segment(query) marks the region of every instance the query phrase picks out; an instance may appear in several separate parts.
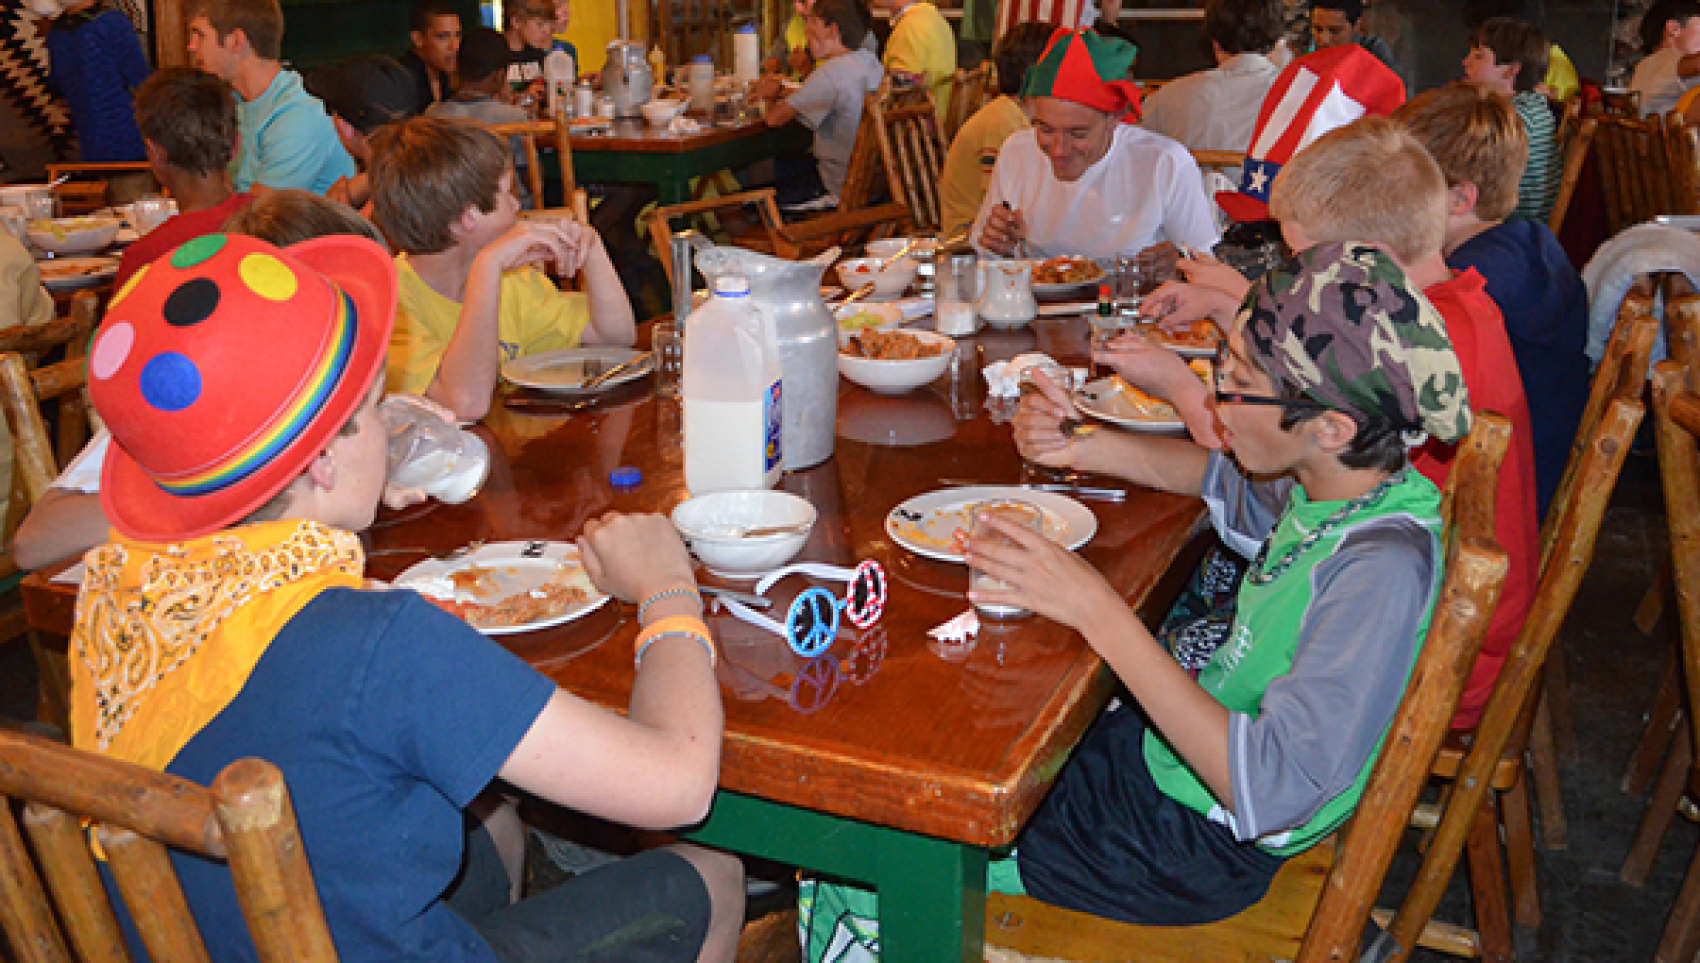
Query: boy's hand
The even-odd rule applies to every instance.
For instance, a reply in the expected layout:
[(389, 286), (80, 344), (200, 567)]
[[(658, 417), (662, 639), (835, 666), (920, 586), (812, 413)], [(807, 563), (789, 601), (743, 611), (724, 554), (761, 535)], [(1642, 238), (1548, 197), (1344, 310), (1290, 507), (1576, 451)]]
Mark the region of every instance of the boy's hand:
[(1062, 431), (1063, 421), (1077, 416), (1076, 408), (1066, 392), (1047, 378), (1042, 371), (1031, 372), (1030, 380), (1039, 391), (1027, 393), (1020, 402), (1012, 422), (1017, 449), (1023, 458), (1049, 468), (1075, 469), (1079, 450), (1073, 438)]
[(504, 272), (528, 265), (552, 265), (559, 277), (575, 276), (600, 241), (595, 231), (587, 226), (566, 218), (555, 219), (522, 219), (478, 254), (478, 258)]
[(671, 522), (663, 516), (652, 514), (633, 515), (610, 513), (587, 522), (576, 541), (591, 581), (599, 590), (628, 602), (640, 602), (666, 588), (695, 585), (691, 559)]
[(1169, 281), (1144, 298), (1139, 308), (1139, 315), (1144, 318), (1157, 321), (1165, 331), (1183, 332), (1195, 321), (1206, 318), (1216, 320), (1220, 326), (1227, 328), (1241, 300), (1219, 289), (1178, 281)]
[(1002, 256), (1011, 256), (1018, 242), (1026, 236), (1026, 225), (1021, 213), (1012, 209), (1004, 203), (990, 208), (978, 242), (986, 249)]
[(1041, 534), (996, 518), (988, 518), (987, 523), (1016, 544), (969, 543), (966, 555), (968, 564), (1009, 587), (995, 591), (982, 587), (969, 592), (974, 602), (1015, 605), (1081, 631), (1101, 613), (1125, 604), (1117, 593), (1087, 561)]

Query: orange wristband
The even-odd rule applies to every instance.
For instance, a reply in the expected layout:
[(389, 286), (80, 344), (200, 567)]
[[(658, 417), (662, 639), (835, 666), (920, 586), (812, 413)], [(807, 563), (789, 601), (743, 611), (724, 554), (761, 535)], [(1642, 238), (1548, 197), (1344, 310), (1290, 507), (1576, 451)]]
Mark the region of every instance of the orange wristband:
[(717, 652), (706, 625), (702, 619), (690, 616), (672, 616), (653, 623), (643, 629), (635, 640), (634, 668), (641, 667), (641, 661), (650, 644), (664, 637), (688, 637), (696, 639), (708, 652), (712, 667), (717, 661)]

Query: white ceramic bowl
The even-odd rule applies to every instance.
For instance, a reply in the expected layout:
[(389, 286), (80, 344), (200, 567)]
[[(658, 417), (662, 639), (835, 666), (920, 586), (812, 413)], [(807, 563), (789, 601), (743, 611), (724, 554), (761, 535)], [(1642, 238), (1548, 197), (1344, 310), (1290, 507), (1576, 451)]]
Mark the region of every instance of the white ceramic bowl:
[(664, 99), (653, 99), (639, 106), (646, 121), (653, 126), (664, 126), (677, 116), (686, 107), (686, 102), (682, 100)]
[(926, 330), (904, 331), (923, 341), (941, 345), (942, 350), (938, 356), (904, 361), (890, 361), (853, 357), (840, 352), (838, 359), (840, 373), (851, 381), (874, 392), (882, 394), (901, 394), (922, 386), (938, 378), (951, 363), (956, 344), (951, 338)]
[(848, 291), (853, 292), (872, 279), (875, 285), (873, 297), (886, 300), (900, 298), (917, 276), (917, 264), (912, 259), (905, 257), (889, 264), (878, 258), (847, 259), (839, 262), (837, 269), (840, 282)]
[[(813, 505), (801, 497), (775, 490), (743, 490), (705, 494), (688, 499), (673, 510), (670, 518), (689, 548), (711, 573), (726, 578), (753, 579), (792, 560), (806, 541), (818, 514)], [(731, 537), (732, 528), (752, 529), (785, 525), (802, 526), (798, 532), (754, 537)]]
[(115, 217), (80, 216), (31, 221), (26, 230), (30, 241), (38, 247), (56, 254), (82, 254), (100, 250), (110, 245), (116, 236), (122, 221)]

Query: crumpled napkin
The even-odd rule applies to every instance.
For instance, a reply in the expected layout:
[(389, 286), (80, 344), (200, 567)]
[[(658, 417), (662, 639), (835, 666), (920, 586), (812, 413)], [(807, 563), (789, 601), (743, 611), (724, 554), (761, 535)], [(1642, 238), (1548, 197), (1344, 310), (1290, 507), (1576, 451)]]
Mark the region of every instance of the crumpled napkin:
[(681, 134), (694, 134), (702, 131), (702, 125), (696, 120), (682, 114), (674, 117), (669, 123), (667, 129), (671, 132)]
[[(1025, 353), (1007, 361), (999, 361), (986, 366), (983, 372), (988, 388), (988, 395), (997, 398), (1019, 398), (1019, 388), (1023, 373), (1031, 366), (1042, 364), (1058, 365), (1057, 361), (1042, 353)], [(1074, 383), (1070, 387), (1077, 391), (1083, 386), (1088, 372), (1086, 368), (1069, 368)]]
[(929, 636), (941, 642), (959, 644), (976, 640), (980, 627), (978, 615), (971, 606), (964, 612), (927, 632)]

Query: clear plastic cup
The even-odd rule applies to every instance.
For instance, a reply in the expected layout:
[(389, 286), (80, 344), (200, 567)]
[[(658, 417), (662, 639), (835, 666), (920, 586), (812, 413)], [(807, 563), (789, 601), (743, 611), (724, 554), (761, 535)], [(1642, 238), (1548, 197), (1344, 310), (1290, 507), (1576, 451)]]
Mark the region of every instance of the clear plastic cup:
[[(985, 517), (989, 516), (1039, 533), (1043, 532), (1043, 511), (1031, 503), (1015, 499), (999, 499), (978, 503), (973, 507), (970, 541), (976, 544), (1014, 544), (1010, 538), (986, 523)], [(981, 617), (1002, 620), (1022, 618), (1030, 614), (1028, 610), (1012, 605), (983, 603), (976, 600), (974, 607)], [(1008, 589), (1007, 584), (971, 567), (969, 587), (971, 592)]]

